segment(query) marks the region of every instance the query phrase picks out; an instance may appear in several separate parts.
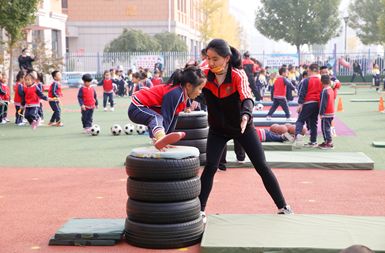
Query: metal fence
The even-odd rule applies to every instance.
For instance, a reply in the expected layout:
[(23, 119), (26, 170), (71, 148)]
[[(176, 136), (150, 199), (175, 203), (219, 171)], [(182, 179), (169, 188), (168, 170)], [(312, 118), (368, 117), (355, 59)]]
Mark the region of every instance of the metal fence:
[[(118, 53), (68, 53), (65, 57), (65, 72), (95, 72), (100, 74), (104, 71), (121, 65), (126, 72), (129, 69), (136, 71), (141, 67), (153, 70), (156, 62), (159, 61), (163, 64), (164, 70), (164, 76), (170, 76), (172, 72), (176, 69), (184, 66), (187, 61), (192, 60), (200, 61), (199, 56), (183, 52), (122, 52)], [(328, 65), (333, 67), (335, 74), (345, 76), (352, 75), (353, 71), (352, 66), (353, 62), (357, 61), (360, 65), (364, 75), (370, 75), (373, 63), (379, 64), (381, 70), (385, 69), (384, 62), (384, 57), (376, 54), (371, 54), (369, 50), (368, 52), (343, 54), (329, 53), (323, 53), (315, 54), (305, 53), (301, 54), (301, 64), (309, 64), (315, 62), (321, 65)], [(250, 56), (260, 61), (264, 65), (276, 70), (283, 64), (289, 64), (298, 65), (298, 56), (295, 54), (255, 54)]]

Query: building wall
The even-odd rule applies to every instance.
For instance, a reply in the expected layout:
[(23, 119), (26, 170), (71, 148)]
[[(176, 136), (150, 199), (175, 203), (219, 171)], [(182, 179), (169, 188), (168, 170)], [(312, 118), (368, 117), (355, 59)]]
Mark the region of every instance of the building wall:
[[(123, 29), (136, 29), (152, 35), (163, 32), (174, 32), (184, 39), (190, 51), (195, 52), (198, 46), (200, 50), (200, 41), (198, 29), (199, 19), (198, 13), (196, 10), (198, 0), (153, 0), (149, 1), (131, 0), (84, 0), (80, 1), (76, 0), (68, 0), (67, 47), (69, 52), (76, 52), (89, 53), (102, 52), (107, 44), (112, 40), (116, 38), (122, 33)], [(92, 4), (92, 12), (89, 11)]]

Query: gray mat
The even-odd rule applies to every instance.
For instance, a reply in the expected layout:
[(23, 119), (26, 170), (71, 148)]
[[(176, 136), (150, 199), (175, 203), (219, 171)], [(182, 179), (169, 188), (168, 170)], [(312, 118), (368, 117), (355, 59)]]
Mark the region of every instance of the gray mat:
[(88, 240), (84, 239), (59, 239), (51, 238), (49, 241), (49, 245), (52, 246), (112, 246), (116, 244), (118, 242), (115, 240), (102, 240), (92, 239)]
[[(268, 113), (268, 110), (264, 110), (266, 111), (253, 111), (253, 117), (266, 117)], [(274, 118), (284, 118), (286, 117), (284, 111), (275, 111), (272, 116)]]
[(89, 219), (75, 218), (71, 219), (60, 228), (55, 234), (54, 239), (58, 240), (59, 239), (67, 240), (70, 239), (85, 239), (89, 240), (94, 239), (104, 240), (102, 239), (111, 240), (120, 240), (122, 236), (124, 230), (125, 224), (125, 219)]
[[(319, 151), (311, 151), (307, 152), (303, 151), (266, 151), (265, 153), (268, 164), (273, 168), (304, 168), (327, 169), (343, 169), (354, 170), (358, 169), (367, 170), (374, 169), (374, 161), (372, 160), (362, 152), (330, 152), (321, 150)], [(248, 157), (246, 159), (246, 163), (242, 164), (237, 163), (234, 151), (227, 151), (227, 163), (228, 167), (237, 167), (246, 168), (253, 167)]]
[[(265, 106), (272, 106), (273, 102), (271, 101), (261, 101), (263, 102), (259, 102), (257, 103), (261, 103)], [(289, 101), (288, 104), (290, 106), (298, 106), (298, 102), (296, 101)]]
[(378, 147), (385, 148), (385, 141), (373, 141), (372, 144), (374, 147)]
[(206, 227), (201, 244), (201, 253), (232, 253), (237, 252), (268, 253), (337, 253), (341, 250), (355, 244), (361, 244), (366, 246), (378, 253), (385, 253), (385, 217), (368, 216), (320, 215), (241, 215), (230, 214), (226, 215), (209, 215)]
[(253, 118), (253, 122), (255, 126), (270, 126), (274, 124), (283, 124), (288, 123), (295, 124), (295, 123), (297, 119), (295, 118), (285, 119), (287, 118), (272, 118), (268, 120), (265, 118)]
[(350, 99), (350, 102), (379, 102), (379, 99), (362, 98), (361, 98), (356, 98), (358, 99)]
[[(263, 149), (266, 151), (292, 151), (293, 149), (293, 144), (289, 142), (279, 143), (281, 142), (262, 142)], [(227, 143), (228, 150), (234, 150), (234, 144), (232, 140), (230, 141)]]

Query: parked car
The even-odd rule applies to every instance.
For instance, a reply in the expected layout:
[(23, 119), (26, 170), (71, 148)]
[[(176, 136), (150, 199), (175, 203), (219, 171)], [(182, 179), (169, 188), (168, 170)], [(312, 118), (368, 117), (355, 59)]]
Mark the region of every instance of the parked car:
[(95, 79), (93, 79), (92, 84), (93, 84), (97, 85), (97, 81), (95, 78), (96, 73), (94, 72), (64, 72), (62, 76), (62, 85), (66, 85), (71, 88), (79, 88), (83, 85), (82, 76), (87, 73), (92, 75), (91, 76)]

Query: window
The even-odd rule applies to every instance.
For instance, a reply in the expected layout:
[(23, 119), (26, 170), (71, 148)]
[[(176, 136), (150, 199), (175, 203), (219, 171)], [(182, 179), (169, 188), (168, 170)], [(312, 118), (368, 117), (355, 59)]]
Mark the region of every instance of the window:
[(61, 2), (62, 4), (62, 8), (68, 8), (68, 0), (63, 0)]
[(58, 30), (52, 30), (52, 37), (51, 35), (52, 41), (52, 53), (58, 55), (56, 56), (61, 56), (61, 53), (59, 49), (60, 41), (60, 31)]

